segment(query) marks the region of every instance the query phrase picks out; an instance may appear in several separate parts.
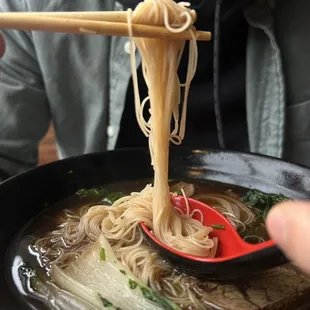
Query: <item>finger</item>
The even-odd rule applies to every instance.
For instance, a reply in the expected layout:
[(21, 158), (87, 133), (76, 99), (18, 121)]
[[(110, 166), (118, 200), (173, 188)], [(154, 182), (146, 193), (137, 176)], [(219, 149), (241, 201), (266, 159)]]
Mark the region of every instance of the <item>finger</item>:
[(267, 217), (266, 222), (267, 229), (270, 236), (290, 260), (294, 262), (303, 271), (310, 274), (310, 202), (296, 202), (290, 201), (278, 205), (271, 209)]

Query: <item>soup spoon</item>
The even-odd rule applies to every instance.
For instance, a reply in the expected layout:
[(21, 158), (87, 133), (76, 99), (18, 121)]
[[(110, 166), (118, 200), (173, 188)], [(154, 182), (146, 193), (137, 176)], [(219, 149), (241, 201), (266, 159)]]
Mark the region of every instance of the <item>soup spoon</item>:
[[(169, 247), (157, 239), (144, 223), (140, 223), (140, 228), (146, 240), (158, 253), (163, 259), (168, 261), (179, 270), (194, 276), (214, 280), (228, 280), (247, 276), (288, 262), (285, 256), (276, 245), (274, 241), (270, 240), (257, 244), (250, 244), (243, 240), (228, 219), (223, 216), (223, 215), (213, 208), (202, 202), (191, 198), (187, 198), (189, 205), (189, 213), (198, 208), (203, 213), (203, 225), (213, 227), (213, 231), (210, 233), (210, 237), (218, 237), (218, 246), (215, 258), (200, 257), (184, 253)], [(171, 199), (173, 207), (177, 207), (184, 212), (186, 212), (186, 204), (184, 196), (172, 197)], [(197, 211), (192, 218), (200, 220), (200, 215)]]

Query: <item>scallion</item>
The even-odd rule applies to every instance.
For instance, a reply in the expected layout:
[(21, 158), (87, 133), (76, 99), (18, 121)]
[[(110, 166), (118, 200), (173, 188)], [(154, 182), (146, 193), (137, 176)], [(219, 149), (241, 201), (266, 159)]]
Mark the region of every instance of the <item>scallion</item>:
[(100, 248), (100, 259), (101, 261), (105, 261), (106, 260), (105, 249), (104, 248)]
[(211, 227), (215, 229), (221, 230), (225, 230), (225, 225), (219, 224), (212, 224)]

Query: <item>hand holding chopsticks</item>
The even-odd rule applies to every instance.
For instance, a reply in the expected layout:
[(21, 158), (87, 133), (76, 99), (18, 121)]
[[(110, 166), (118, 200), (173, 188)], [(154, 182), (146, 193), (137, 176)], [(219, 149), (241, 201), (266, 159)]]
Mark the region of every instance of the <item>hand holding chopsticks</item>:
[[(22, 12), (13, 13), (0, 13), (0, 29), (11, 29), (37, 31), (57, 32), (66, 33), (103, 35), (114, 36), (128, 36), (127, 16), (127, 12), (41, 12), (24, 13)], [(155, 26), (143, 24), (136, 24), (132, 23), (133, 35), (136, 37), (161, 38), (167, 38), (177, 40), (192, 40), (191, 34), (188, 30), (180, 33), (172, 33), (164, 27)], [(203, 31), (194, 31), (197, 40), (208, 41), (211, 39), (211, 33)]]

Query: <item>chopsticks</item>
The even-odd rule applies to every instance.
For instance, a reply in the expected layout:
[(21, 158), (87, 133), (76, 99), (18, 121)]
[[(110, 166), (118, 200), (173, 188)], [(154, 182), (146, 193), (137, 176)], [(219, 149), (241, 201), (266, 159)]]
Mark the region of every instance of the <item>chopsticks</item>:
[[(127, 16), (127, 12), (33, 12), (27, 13), (21, 12), (13, 13), (0, 13), (0, 29), (13, 29), (20, 30), (41, 31), (65, 33), (84, 34), (115, 36), (128, 36)], [(179, 33), (172, 33), (164, 27), (155, 26), (144, 24), (136, 24), (132, 23), (133, 37), (158, 38), (164, 38), (178, 40), (192, 40), (189, 30)], [(211, 40), (211, 33), (204, 31), (194, 31), (196, 39), (202, 41), (207, 41)]]

